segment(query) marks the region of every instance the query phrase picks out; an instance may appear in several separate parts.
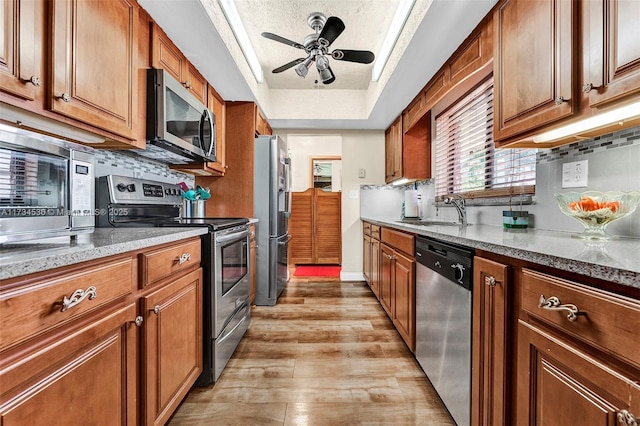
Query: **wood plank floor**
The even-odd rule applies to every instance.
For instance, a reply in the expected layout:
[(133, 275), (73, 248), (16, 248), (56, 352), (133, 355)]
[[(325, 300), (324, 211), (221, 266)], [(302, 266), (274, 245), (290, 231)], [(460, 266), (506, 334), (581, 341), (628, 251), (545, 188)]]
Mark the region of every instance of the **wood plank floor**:
[(169, 425), (433, 425), (455, 425), (412, 355), (395, 330), (391, 322), (366, 284), (362, 282), (341, 282), (335, 279), (313, 279), (293, 277), (275, 307), (253, 307), (251, 325), (217, 383), (210, 388), (193, 388), (171, 419)]

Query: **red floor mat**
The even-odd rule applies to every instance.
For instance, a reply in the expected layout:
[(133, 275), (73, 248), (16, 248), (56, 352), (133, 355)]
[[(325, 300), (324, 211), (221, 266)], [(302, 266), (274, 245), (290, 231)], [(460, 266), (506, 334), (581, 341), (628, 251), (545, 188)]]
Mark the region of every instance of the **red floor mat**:
[(296, 266), (294, 276), (303, 277), (340, 277), (341, 266), (337, 265), (302, 265), (300, 266)]

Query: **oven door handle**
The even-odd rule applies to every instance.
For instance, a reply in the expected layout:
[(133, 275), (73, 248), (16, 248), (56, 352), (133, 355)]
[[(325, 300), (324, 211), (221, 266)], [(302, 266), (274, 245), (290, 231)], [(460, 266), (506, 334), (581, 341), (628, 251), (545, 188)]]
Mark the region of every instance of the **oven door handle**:
[(241, 314), (243, 315), (242, 319), (230, 330), (222, 335), (221, 335), (216, 344), (219, 345), (221, 344), (232, 335), (234, 334), (235, 330), (243, 324), (247, 317), (245, 314), (249, 308), (249, 304), (245, 304), (240, 310), (236, 311), (232, 318), (230, 318), (229, 323), (231, 323), (235, 317)]
[(231, 241), (240, 240), (250, 235), (250, 231), (251, 230), (247, 229), (242, 231), (229, 234), (220, 235), (216, 235), (215, 240), (216, 244), (223, 244)]

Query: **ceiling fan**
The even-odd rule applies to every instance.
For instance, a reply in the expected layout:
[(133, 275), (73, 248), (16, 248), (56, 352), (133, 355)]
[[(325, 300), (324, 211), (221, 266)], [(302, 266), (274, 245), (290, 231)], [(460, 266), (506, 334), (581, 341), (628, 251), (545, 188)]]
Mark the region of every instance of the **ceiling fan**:
[(336, 60), (367, 64), (372, 63), (375, 57), (371, 51), (337, 49), (329, 53), (328, 48), (346, 28), (341, 18), (333, 16), (328, 18), (320, 12), (312, 12), (307, 19), (308, 24), (316, 32), (305, 37), (303, 44), (298, 43), (275, 34), (268, 32), (262, 32), (263, 37), (303, 50), (307, 53), (308, 57), (296, 59), (273, 70), (272, 73), (279, 73), (297, 65), (295, 71), (303, 79), (306, 75), (314, 61), (321, 80), (324, 84), (329, 84), (335, 81), (335, 76), (331, 69), (327, 55)]

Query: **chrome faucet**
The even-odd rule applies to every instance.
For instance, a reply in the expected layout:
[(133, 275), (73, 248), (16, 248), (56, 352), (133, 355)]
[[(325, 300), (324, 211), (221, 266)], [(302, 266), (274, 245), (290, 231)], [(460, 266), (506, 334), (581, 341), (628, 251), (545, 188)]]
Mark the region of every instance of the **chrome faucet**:
[(445, 204), (452, 204), (456, 208), (460, 225), (468, 225), (467, 220), (465, 204), (465, 200), (462, 196), (458, 194), (453, 194), (458, 198), (456, 199), (452, 196), (448, 196), (443, 200)]

